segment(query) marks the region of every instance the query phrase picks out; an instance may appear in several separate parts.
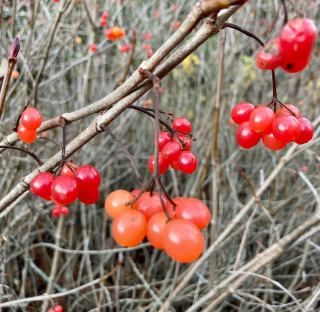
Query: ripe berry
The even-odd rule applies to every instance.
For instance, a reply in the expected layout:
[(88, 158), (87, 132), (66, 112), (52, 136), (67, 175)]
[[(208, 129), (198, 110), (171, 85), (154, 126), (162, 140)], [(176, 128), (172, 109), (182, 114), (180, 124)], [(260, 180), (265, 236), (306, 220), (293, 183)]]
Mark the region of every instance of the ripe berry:
[(95, 44), (91, 44), (90, 47), (89, 47), (92, 52), (96, 52), (97, 50), (97, 45)]
[(112, 233), (115, 240), (119, 245), (126, 247), (134, 247), (140, 244), (144, 238), (146, 234), (147, 228), (147, 222), (145, 216), (140, 212), (136, 210), (130, 209), (119, 214), (114, 220), (112, 226)]
[(239, 145), (244, 148), (247, 149), (251, 148), (256, 145), (260, 141), (261, 137), (261, 135), (257, 133), (252, 131), (249, 126), (249, 122), (247, 121), (239, 125), (239, 126), (236, 132), (236, 139)]
[(196, 170), (197, 166), (197, 159), (193, 153), (188, 151), (182, 151), (177, 161), (178, 166), (182, 172), (189, 174), (193, 173)]
[(157, 17), (160, 15), (159, 11), (155, 10), (154, 12), (154, 16)]
[(232, 109), (231, 113), (231, 117), (233, 121), (237, 124), (240, 124), (244, 122), (249, 120), (250, 116), (250, 115), (255, 108), (256, 107), (252, 104), (247, 102), (243, 102), (238, 104)]
[[(47, 311), (49, 312), (55, 312), (55, 310), (51, 309), (49, 310)], [(55, 0), (52, 1), (57, 2)], [(59, 1), (60, 0), (58, 0), (58, 1)]]
[(61, 214), (66, 215), (68, 215), (69, 211), (69, 209), (68, 208), (64, 206), (60, 206), (60, 210)]
[(173, 121), (172, 128), (175, 130), (181, 131), (186, 133), (190, 133), (192, 130), (192, 126), (190, 122), (187, 119), (183, 118), (177, 118)]
[[(166, 209), (170, 217), (170, 218), (174, 219), (178, 217), (176, 216), (175, 207), (177, 206), (173, 206), (173, 205), (168, 199), (168, 202), (166, 206)], [(180, 201), (184, 199), (183, 197), (177, 197), (172, 200), (176, 205), (180, 202)]]
[(159, 212), (151, 217), (147, 225), (147, 231), (146, 235), (148, 240), (152, 245), (154, 247), (159, 249), (163, 249), (163, 242), (162, 244), (163, 236), (163, 231), (168, 220), (167, 215), (163, 212)]
[(147, 33), (144, 35), (144, 39), (147, 40), (148, 40), (152, 38), (152, 33)]
[(130, 51), (131, 47), (131, 45), (127, 44), (125, 45), (120, 48), (120, 52), (122, 53), (126, 53), (126, 52)]
[(175, 29), (179, 28), (181, 24), (179, 21), (175, 21), (177, 22), (174, 22), (173, 27)]
[(12, 78), (17, 79), (19, 78), (19, 72), (15, 70), (13, 71), (12, 72)]
[(178, 165), (177, 161), (172, 161), (174, 162), (170, 162), (170, 166), (175, 170), (177, 171), (181, 171), (181, 170)]
[[(168, 160), (165, 158), (164, 157), (162, 153), (159, 153), (158, 155), (159, 171), (159, 175), (161, 175), (164, 173), (168, 170), (170, 164)], [(148, 164), (148, 168), (151, 173), (155, 172), (154, 171), (154, 155), (152, 155), (149, 160)]]
[(281, 68), (287, 72), (292, 73), (296, 73), (306, 68), (310, 61), (312, 56), (312, 54), (309, 55), (309, 56), (303, 59), (299, 59), (295, 61), (287, 62), (283, 63), (281, 66)]
[(266, 134), (262, 136), (262, 141), (265, 147), (266, 147), (269, 149), (276, 150), (280, 150), (286, 147), (287, 143), (282, 142), (274, 138), (273, 133), (269, 133), (271, 134)]
[(274, 136), (276, 139), (281, 141), (282, 142), (289, 143), (295, 140), (299, 137), (300, 133), (300, 126), (299, 122), (296, 117), (290, 116), (280, 116), (275, 119), (272, 126), (272, 132)]
[(152, 48), (150, 44), (143, 44), (142, 49), (145, 50), (150, 50)]
[(138, 196), (138, 194), (142, 191), (140, 190), (135, 190), (130, 193), (134, 198)]
[(102, 14), (102, 18), (107, 19), (109, 18), (109, 13), (107, 12), (103, 12)]
[[(293, 116), (290, 111), (285, 108), (279, 108), (276, 112), (275, 116), (276, 118), (282, 116), (286, 115), (287, 116)], [(299, 111), (294, 105), (290, 104), (285, 104), (285, 107), (289, 108), (295, 115), (294, 117), (299, 118), (301, 118), (301, 115)]]
[(61, 211), (60, 210), (60, 206), (56, 205), (52, 211), (53, 216), (58, 217), (60, 215)]
[(189, 138), (182, 135), (178, 135), (178, 138), (179, 136), (180, 140), (175, 136), (172, 140), (172, 142), (173, 142), (181, 144), (180, 141), (181, 140), (183, 144), (184, 148), (184, 151), (190, 151), (192, 146), (192, 142)]
[(99, 186), (101, 182), (101, 177), (97, 169), (92, 166), (88, 165), (84, 165), (79, 167), (78, 167), (77, 171), (74, 173), (74, 177), (77, 181), (78, 182), (79, 190), (85, 192), (91, 189), (97, 189)]
[(43, 198), (47, 198), (50, 197), (51, 193), (51, 186), (54, 180), (54, 176), (50, 173), (46, 172), (42, 172), (33, 178), (30, 184), (30, 191), (36, 195)]
[(100, 18), (99, 22), (102, 27), (103, 27), (107, 25), (107, 20), (106, 19), (102, 17), (103, 18)]
[(267, 134), (271, 132), (272, 127), (272, 123), (275, 118), (275, 115), (273, 111), (269, 108), (265, 106), (261, 106), (254, 109), (251, 114), (249, 120), (249, 125), (251, 130), (257, 133), (263, 134)]
[(100, 196), (100, 194), (99, 189), (90, 189), (89, 192), (87, 192), (79, 191), (78, 199), (83, 203), (89, 205), (94, 204), (99, 200)]
[(37, 131), (35, 130), (27, 130), (21, 123), (18, 128), (18, 135), (21, 140), (22, 141), (26, 143), (31, 143), (35, 141), (37, 136)]
[(308, 169), (309, 168), (305, 166), (304, 165), (301, 169), (302, 172), (306, 172)]
[(181, 146), (179, 143), (173, 142), (169, 142), (163, 147), (162, 151), (163, 157), (167, 159), (169, 162), (176, 161), (178, 161), (177, 160), (179, 156), (182, 151)]
[(257, 57), (256, 62), (257, 67), (263, 70), (271, 70), (275, 69), (281, 65), (282, 61), (282, 52), (278, 37), (270, 40), (258, 53)]
[[(132, 194), (125, 190), (116, 190), (108, 195), (105, 201), (105, 209), (108, 215), (113, 218), (117, 217), (121, 212), (126, 211), (131, 209), (131, 205), (124, 205), (127, 203), (133, 200), (135, 198)], [(136, 204), (135, 202), (134, 206), (134, 208)]]
[(204, 249), (204, 240), (202, 235), (198, 227), (188, 220), (175, 219), (168, 222), (165, 227), (163, 231), (163, 240), (162, 240), (164, 249), (170, 257), (178, 261), (185, 263), (191, 262), (195, 260), (200, 256)]
[(298, 144), (304, 144), (308, 142), (313, 138), (313, 134), (314, 132), (313, 126), (310, 121), (306, 118), (302, 117), (303, 118), (298, 118), (298, 121), (300, 125), (300, 133), (299, 137), (294, 141)]
[(57, 305), (56, 307), (55, 305), (54, 311), (57, 312), (62, 312), (63, 311), (63, 307), (61, 305)]
[(82, 43), (82, 38), (80, 37), (76, 37), (75, 42), (77, 43), (75, 44), (79, 44), (78, 45)]
[(197, 199), (193, 198), (186, 198), (184, 199), (179, 201), (176, 207), (175, 208), (175, 212), (177, 219), (182, 219), (191, 221), (194, 224), (201, 230), (205, 228), (209, 223), (211, 219), (211, 214), (208, 207), (201, 201)]
[[(65, 165), (63, 167), (61, 171), (61, 175), (66, 175), (73, 176), (75, 171), (78, 169), (78, 165), (77, 167), (74, 163), (70, 162), (68, 162), (69, 167)], [(73, 171), (69, 168), (70, 166), (73, 170)]]
[(171, 138), (171, 134), (167, 132), (159, 132), (158, 142), (159, 146), (159, 151), (161, 152), (163, 148), (166, 144), (170, 142)]
[(75, 201), (77, 198), (79, 193), (79, 189), (77, 181), (74, 177), (68, 176), (58, 176), (53, 182), (51, 186), (51, 197), (57, 202), (63, 205), (68, 205)]
[(117, 26), (115, 26), (111, 29), (106, 29), (105, 34), (106, 37), (110, 40), (114, 41), (119, 39), (125, 36), (126, 34), (126, 32), (122, 29)]

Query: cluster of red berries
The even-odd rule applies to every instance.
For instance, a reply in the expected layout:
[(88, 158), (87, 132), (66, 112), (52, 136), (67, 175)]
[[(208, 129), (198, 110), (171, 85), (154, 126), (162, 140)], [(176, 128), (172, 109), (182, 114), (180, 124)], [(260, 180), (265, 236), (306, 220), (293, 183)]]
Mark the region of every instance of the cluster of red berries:
[(65, 206), (55, 205), (53, 210), (52, 211), (52, 215), (56, 217), (57, 217), (61, 214), (63, 215), (67, 215), (69, 213), (69, 209)]
[(27, 143), (31, 143), (35, 141), (37, 136), (37, 131), (36, 129), (40, 127), (42, 123), (42, 117), (40, 113), (37, 109), (30, 107), (29, 107), (22, 113), (21, 118), (21, 123), (18, 128), (17, 132), (19, 137), (23, 142)]
[(103, 12), (101, 17), (99, 21), (100, 25), (103, 27), (107, 25), (107, 20), (109, 17), (109, 13), (107, 12)]
[[(68, 166), (64, 165), (61, 171), (61, 175), (57, 177), (50, 173), (46, 172), (41, 173), (34, 177), (30, 185), (30, 191), (36, 195), (46, 200), (51, 201), (56, 205), (53, 212), (55, 216), (68, 213), (64, 206), (71, 204), (78, 198), (83, 204), (93, 204), (97, 202), (100, 196), (99, 190), (98, 188), (101, 182), (101, 178), (97, 169), (89, 165), (85, 165), (78, 167), (72, 163), (68, 163)], [(60, 209), (56, 208), (60, 205)]]
[[(112, 231), (114, 239), (119, 245), (127, 247), (133, 247), (139, 245), (146, 236), (149, 242), (156, 248), (165, 250), (170, 257), (178, 261), (186, 263), (196, 260), (201, 254), (204, 248), (204, 240), (201, 232), (209, 223), (211, 219), (211, 215), (207, 206), (200, 200), (193, 198), (186, 198), (180, 197), (173, 199), (175, 206), (162, 195), (160, 200), (159, 193), (144, 192), (131, 206), (128, 202), (133, 202), (140, 192), (140, 190), (136, 190), (130, 193), (124, 190), (118, 190), (109, 194), (105, 201), (105, 209), (108, 215), (114, 219), (112, 225)], [(170, 221), (163, 209), (163, 205), (171, 219)]]
[[(179, 133), (178, 137), (172, 138), (171, 134), (167, 132), (160, 132), (158, 141), (159, 147), (158, 161), (159, 163), (159, 173), (160, 175), (166, 172), (170, 166), (174, 169), (178, 171), (180, 170), (185, 173), (190, 174), (196, 170), (197, 166), (197, 159), (194, 154), (190, 150), (192, 144), (190, 138), (184, 135), (190, 134), (192, 129), (192, 125), (187, 119), (183, 118), (178, 118), (173, 121), (172, 128)], [(154, 171), (154, 155), (149, 159), (148, 166), (151, 173), (155, 172)]]
[(304, 69), (309, 63), (311, 59), (313, 47), (317, 37), (317, 28), (313, 20), (302, 18), (296, 18), (287, 23), (283, 28), (279, 36), (281, 37), (270, 40), (259, 52), (257, 56), (256, 63), (259, 68), (265, 70), (273, 70), (279, 66), (284, 70), (290, 73), (295, 73)]
[(47, 311), (49, 312), (62, 312), (63, 311), (63, 307), (61, 305), (57, 305), (53, 308), (55, 309), (51, 309)]
[(121, 38), (125, 37), (126, 33), (125, 30), (120, 28), (121, 27), (115, 26), (113, 28), (107, 29), (106, 28), (105, 35), (109, 40), (115, 41)]
[(313, 136), (313, 127), (310, 121), (306, 118), (302, 117), (298, 109), (294, 106), (290, 104), (281, 105), (275, 114), (273, 110), (266, 106), (262, 106), (256, 107), (250, 103), (244, 102), (236, 105), (231, 112), (231, 116), (234, 122), (239, 125), (239, 126), (236, 132), (236, 138), (239, 145), (244, 148), (248, 149), (256, 145), (262, 137), (263, 144), (268, 148), (274, 150), (281, 150), (288, 144), (286, 143), (294, 142), (298, 144), (304, 144), (310, 141)]

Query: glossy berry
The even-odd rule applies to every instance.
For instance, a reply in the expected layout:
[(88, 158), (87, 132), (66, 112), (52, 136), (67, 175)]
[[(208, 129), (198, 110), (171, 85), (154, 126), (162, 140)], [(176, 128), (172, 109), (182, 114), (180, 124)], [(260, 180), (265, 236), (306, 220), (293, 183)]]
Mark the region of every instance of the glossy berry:
[[(164, 157), (162, 153), (160, 153), (158, 154), (159, 170), (159, 175), (161, 175), (167, 171), (169, 167), (170, 164), (168, 160), (165, 158)], [(154, 155), (152, 155), (149, 160), (148, 164), (148, 168), (151, 173), (155, 172), (154, 171)]]
[(150, 192), (144, 192), (138, 199), (134, 208), (142, 213), (143, 213), (147, 220), (148, 221), (151, 217), (157, 213), (165, 211), (163, 209), (162, 202), (163, 203), (165, 208), (167, 207), (167, 203), (168, 203), (167, 199), (162, 195), (161, 194), (162, 204), (159, 195), (159, 193), (153, 193), (151, 197)]
[(271, 109), (265, 106), (261, 106), (254, 109), (251, 114), (249, 120), (249, 125), (251, 130), (257, 133), (263, 134), (267, 134), (271, 132), (272, 127), (272, 123), (275, 118), (275, 114), (274, 113)]
[[(77, 166), (73, 163), (72, 162), (68, 162), (69, 167), (65, 165), (63, 167), (61, 171), (61, 175), (66, 175), (73, 176), (75, 171), (77, 170), (78, 166)], [(70, 166), (73, 170), (73, 171), (69, 168)]]
[(159, 132), (158, 142), (159, 146), (159, 151), (161, 152), (163, 148), (166, 144), (170, 142), (171, 138), (171, 134), (167, 132)]
[(107, 19), (109, 18), (109, 13), (107, 12), (103, 12), (102, 14), (102, 18)]
[(68, 205), (75, 201), (77, 198), (79, 193), (79, 189), (77, 181), (74, 177), (68, 176), (58, 176), (53, 182), (51, 186), (51, 197), (58, 203), (64, 205)]
[(181, 139), (179, 140), (176, 136), (172, 139), (172, 142), (175, 142), (181, 144), (180, 140), (181, 140), (183, 144), (184, 150), (185, 151), (190, 151), (192, 146), (192, 142), (189, 138), (182, 135), (178, 135), (178, 137)]
[(97, 45), (95, 44), (91, 44), (89, 47), (92, 52), (96, 52), (97, 50)]
[(163, 212), (159, 212), (151, 217), (147, 225), (147, 231), (146, 235), (148, 240), (154, 248), (163, 249), (163, 245), (162, 241), (163, 237), (163, 231), (168, 220), (167, 215)]
[(52, 211), (52, 215), (56, 217), (58, 217), (60, 215), (61, 211), (60, 210), (60, 206), (56, 205)]
[(112, 224), (112, 233), (115, 240), (119, 245), (126, 247), (134, 247), (140, 244), (144, 238), (146, 234), (147, 228), (147, 221), (144, 215), (140, 212), (136, 210), (130, 209), (119, 214), (114, 220)]
[(83, 203), (89, 205), (94, 204), (99, 200), (100, 196), (100, 194), (99, 189), (90, 189), (89, 192), (87, 192), (79, 191), (78, 199)]
[(243, 148), (247, 149), (251, 148), (256, 145), (257, 145), (261, 138), (261, 135), (257, 133), (252, 131), (249, 126), (249, 122), (248, 121), (241, 124), (240, 124), (236, 132), (236, 139), (239, 145)]
[(42, 123), (42, 117), (39, 111), (36, 109), (32, 107), (28, 107), (22, 114), (21, 117), (21, 124), (28, 130), (34, 130), (40, 127)]
[(66, 215), (68, 215), (69, 211), (69, 209), (68, 208), (64, 206), (60, 206), (60, 210), (61, 214)]
[(12, 70), (12, 78), (17, 79), (18, 79), (20, 75), (18, 71), (14, 70), (13, 72)]
[(163, 240), (162, 240), (164, 249), (170, 257), (178, 261), (185, 263), (191, 262), (195, 260), (200, 256), (204, 249), (204, 240), (202, 235), (198, 227), (191, 222), (187, 220), (178, 219), (174, 219), (167, 223), (163, 232)]
[(296, 140), (299, 137), (300, 133), (300, 126), (299, 122), (296, 117), (290, 116), (280, 116), (275, 119), (272, 126), (272, 132), (274, 136), (276, 139), (286, 143), (292, 142)]
[[(275, 116), (276, 118), (282, 116), (286, 115), (287, 116), (293, 116), (290, 111), (285, 108), (279, 108), (276, 112)], [(294, 117), (299, 118), (301, 118), (301, 115), (299, 111), (294, 105), (290, 104), (285, 104), (285, 107), (289, 108), (295, 115)]]
[(211, 219), (211, 214), (208, 207), (201, 201), (197, 199), (193, 198), (186, 198), (181, 200), (180, 200), (175, 208), (175, 212), (177, 219), (182, 219), (191, 221), (194, 224), (201, 230), (205, 228), (209, 223)]
[(314, 130), (313, 126), (310, 121), (306, 118), (302, 117), (303, 118), (298, 118), (298, 121), (300, 125), (300, 133), (299, 137), (294, 141), (298, 144), (304, 144), (310, 141), (313, 137)]
[(54, 176), (50, 173), (46, 172), (42, 172), (33, 178), (30, 184), (30, 191), (36, 195), (43, 198), (47, 198), (50, 197), (51, 193), (51, 187), (54, 180)]
[(167, 159), (169, 162), (176, 161), (177, 161), (178, 158), (182, 151), (181, 146), (179, 143), (174, 142), (170, 142), (166, 144), (162, 150), (163, 157)]
[[(176, 217), (175, 206), (168, 200), (166, 207), (166, 211), (167, 211), (171, 219), (175, 219)], [(177, 197), (172, 200), (175, 204), (176, 206), (181, 200), (185, 199), (182, 197)]]
[(312, 54), (310, 54), (307, 58), (301, 59), (297, 59), (296, 61), (288, 62), (284, 62), (281, 66), (281, 68), (287, 72), (292, 73), (296, 73), (301, 71), (306, 68), (310, 61), (312, 56)]
[(107, 20), (106, 19), (102, 17), (101, 19), (100, 17), (99, 24), (103, 27), (107, 25)]
[(100, 174), (99, 173), (95, 167), (88, 165), (84, 165), (79, 167), (78, 167), (77, 171), (74, 173), (74, 177), (77, 181), (79, 186), (79, 190), (85, 192), (91, 189), (96, 189), (100, 186), (101, 180)]
[(272, 39), (259, 51), (257, 55), (256, 62), (257, 67), (263, 70), (273, 70), (280, 66), (282, 62), (282, 50), (278, 38), (274, 38), (276, 39)]
[(265, 147), (266, 147), (269, 149), (276, 150), (280, 150), (286, 147), (287, 143), (282, 142), (274, 138), (273, 133), (269, 133), (271, 134), (266, 134), (262, 136), (262, 141)]
[(56, 307), (55, 305), (54, 311), (57, 312), (62, 312), (63, 311), (63, 307), (61, 305), (57, 305)]
[(17, 131), (18, 133), (19, 138), (25, 143), (31, 143), (35, 141), (37, 136), (37, 131), (35, 130), (28, 130), (21, 124), (20, 124)]
[[(132, 194), (125, 190), (116, 190), (108, 195), (105, 201), (105, 209), (108, 215), (112, 218), (114, 218), (118, 216), (121, 212), (126, 211), (131, 209), (131, 206), (126, 204), (134, 199), (134, 197)], [(137, 204), (134, 204), (134, 208), (135, 206)]]
[(250, 115), (255, 108), (256, 107), (252, 104), (247, 102), (243, 102), (238, 104), (232, 109), (231, 113), (231, 117), (233, 121), (237, 124), (240, 124), (244, 122), (249, 120)]
[(177, 118), (173, 121), (172, 126), (172, 128), (175, 130), (181, 131), (186, 133), (190, 133), (192, 130), (192, 126), (190, 122), (187, 119), (183, 118)]
[(183, 173), (189, 174), (193, 173), (196, 170), (197, 166), (197, 159), (193, 153), (188, 151), (182, 151), (177, 161), (178, 166)]
[(170, 166), (175, 170), (177, 171), (181, 171), (181, 170), (178, 165), (177, 161), (172, 161), (174, 162), (170, 162)]

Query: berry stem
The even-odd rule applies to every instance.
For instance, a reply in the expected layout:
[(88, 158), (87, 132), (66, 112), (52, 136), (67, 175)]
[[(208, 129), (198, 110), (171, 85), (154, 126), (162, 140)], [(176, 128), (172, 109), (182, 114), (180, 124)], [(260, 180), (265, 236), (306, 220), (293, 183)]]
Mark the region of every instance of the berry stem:
[(142, 191), (142, 178), (136, 165), (131, 154), (129, 152), (125, 147), (121, 141), (115, 136), (113, 132), (111, 132), (104, 124), (102, 127), (106, 133), (107, 133), (112, 137), (113, 141), (120, 145), (123, 150), (129, 159), (132, 165), (137, 177), (138, 183), (139, 181), (140, 188)]
[(166, 197), (171, 204), (175, 207), (176, 205), (167, 192), (163, 185), (161, 181), (161, 179), (159, 179), (159, 183), (161, 187), (161, 188), (163, 191)]
[(28, 107), (30, 103), (31, 102), (27, 99), (25, 104), (21, 112), (17, 118), (15, 125), (15, 126), (12, 130), (15, 132), (17, 132), (20, 122), (20, 117), (21, 119), (22, 114)]
[(40, 166), (44, 164), (39, 157), (32, 152), (30, 152), (24, 149), (16, 147), (10, 146), (4, 146), (0, 145), (0, 148), (6, 149), (10, 149), (17, 150), (21, 151), (27, 154), (37, 161), (37, 162)]

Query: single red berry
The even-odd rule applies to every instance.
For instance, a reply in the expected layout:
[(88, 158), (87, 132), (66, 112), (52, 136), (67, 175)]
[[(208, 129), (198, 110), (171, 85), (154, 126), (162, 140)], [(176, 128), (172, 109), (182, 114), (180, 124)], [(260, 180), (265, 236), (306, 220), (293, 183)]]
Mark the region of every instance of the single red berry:
[(311, 54), (306, 58), (302, 59), (298, 59), (295, 61), (287, 62), (283, 62), (281, 66), (281, 68), (287, 72), (292, 73), (296, 73), (301, 71), (306, 68), (310, 61), (312, 56), (312, 54)]
[(272, 125), (272, 132), (274, 136), (276, 139), (281, 141), (282, 142), (289, 143), (294, 141), (299, 138), (300, 132), (300, 125), (298, 119), (292, 116), (280, 116), (275, 119)]
[(159, 147), (159, 151), (161, 152), (163, 148), (166, 144), (170, 142), (171, 138), (171, 134), (167, 132), (160, 132), (159, 134), (158, 141)]
[(163, 147), (162, 151), (163, 157), (167, 159), (169, 162), (176, 161), (178, 161), (177, 160), (179, 156), (182, 151), (181, 146), (179, 143), (173, 142), (169, 142)]
[(97, 50), (97, 45), (95, 44), (91, 44), (90, 47), (89, 47), (92, 52), (96, 52)]
[(159, 88), (159, 94), (162, 94), (163, 93), (163, 89), (161, 88)]
[(74, 177), (77, 181), (79, 186), (79, 190), (85, 192), (91, 189), (98, 189), (99, 186), (101, 182), (101, 177), (97, 169), (92, 166), (88, 165), (84, 165), (79, 167), (77, 171), (74, 173)]
[(183, 173), (189, 174), (193, 173), (196, 170), (197, 166), (197, 159), (193, 153), (189, 151), (182, 151), (177, 161), (178, 166)]
[(310, 141), (313, 137), (314, 130), (313, 126), (309, 120), (307, 118), (303, 117), (302, 118), (298, 118), (298, 121), (300, 125), (300, 133), (299, 137), (294, 141), (298, 144), (304, 144)]
[(278, 38), (274, 38), (276, 39), (272, 39), (259, 51), (257, 55), (256, 62), (257, 67), (263, 70), (273, 70), (280, 66), (282, 62), (282, 50)]
[(141, 191), (142, 190), (135, 190), (131, 192), (131, 194), (133, 197), (137, 197), (138, 195)]
[(42, 117), (39, 111), (36, 109), (32, 107), (28, 107), (22, 114), (21, 117), (21, 124), (28, 130), (34, 130), (40, 127), (42, 123)]
[(180, 21), (177, 21), (173, 23), (173, 28), (175, 29), (179, 28), (181, 24)]
[(233, 121), (237, 124), (240, 124), (244, 122), (249, 120), (250, 116), (250, 115), (255, 108), (256, 107), (252, 104), (247, 102), (243, 102), (238, 104), (232, 109), (231, 113), (231, 117)]
[(181, 170), (178, 165), (177, 161), (174, 161), (170, 163), (170, 165), (173, 169), (177, 171), (181, 171)]
[(35, 141), (37, 136), (37, 131), (35, 130), (27, 130), (21, 123), (18, 128), (18, 135), (22, 142), (23, 141), (25, 143), (31, 143)]
[[(161, 175), (167, 171), (169, 167), (170, 163), (169, 162), (166, 158), (164, 158), (162, 153), (159, 153), (158, 159), (159, 165), (159, 175)], [(154, 155), (152, 155), (149, 160), (148, 165), (149, 170), (152, 174), (154, 171)]]
[(109, 13), (107, 12), (103, 12), (102, 14), (102, 18), (107, 19), (109, 18)]
[(154, 12), (154, 16), (157, 17), (160, 15), (159, 11), (155, 10)]
[(62, 312), (63, 311), (63, 307), (61, 305), (57, 305), (56, 307), (55, 305), (54, 311), (57, 312)]
[[(55, 310), (51, 309), (49, 310), (47, 311), (49, 312), (55, 312)], [(57, 2), (61, 0), (53, 0), (53, 2)]]
[(256, 145), (257, 145), (261, 138), (261, 135), (251, 130), (248, 121), (246, 121), (239, 125), (239, 126), (236, 132), (236, 139), (239, 145), (243, 148), (247, 149), (251, 148)]
[(61, 206), (60, 209), (61, 214), (66, 215), (69, 213), (69, 209), (65, 206)]
[(99, 200), (100, 196), (100, 194), (99, 189), (90, 189), (89, 192), (85, 192), (81, 191), (79, 192), (78, 199), (83, 203), (88, 205), (93, 204), (94, 204)]
[(107, 20), (106, 19), (102, 17), (103, 18), (100, 18), (99, 22), (102, 27), (103, 27), (107, 25)]
[(122, 53), (126, 53), (126, 52), (130, 51), (131, 47), (131, 45), (127, 44), (125, 45), (120, 48), (120, 52)]
[(251, 114), (249, 120), (250, 129), (255, 132), (258, 133), (263, 134), (267, 134), (271, 132), (272, 127), (272, 123), (275, 118), (275, 115), (273, 111), (269, 108), (265, 106), (261, 106), (254, 109)]
[(183, 118), (177, 118), (173, 121), (172, 128), (175, 130), (181, 131), (186, 133), (190, 133), (192, 130), (192, 126), (190, 122), (187, 119)]
[(144, 36), (145, 40), (147, 40), (151, 39), (153, 35), (151, 34), (153, 33), (146, 33)]
[(142, 49), (145, 50), (150, 50), (152, 48), (150, 44), (143, 44)]
[(68, 205), (75, 201), (77, 199), (79, 192), (78, 182), (77, 181), (74, 177), (70, 176), (58, 176), (53, 182), (51, 186), (51, 196), (54, 200), (60, 204), (64, 205)]
[[(66, 165), (64, 165), (61, 171), (61, 175), (66, 175), (73, 176), (75, 171), (77, 170), (78, 166), (77, 166), (73, 163), (72, 162), (68, 162), (69, 167)], [(70, 166), (72, 169), (72, 170), (69, 168)]]
[[(289, 116), (293, 116), (289, 110), (285, 108), (279, 108), (276, 112), (275, 116), (276, 118), (282, 116), (286, 115)], [(294, 117), (299, 118), (301, 118), (301, 115), (299, 111), (294, 105), (290, 104), (285, 104), (285, 107), (289, 108), (295, 115)]]
[(47, 198), (50, 197), (51, 193), (51, 186), (54, 180), (54, 176), (50, 173), (46, 172), (42, 172), (33, 178), (30, 184), (30, 191), (36, 195), (43, 198)]
[(301, 169), (302, 172), (306, 172), (308, 169), (309, 168), (305, 166), (304, 165)]
[(176, 136), (175, 136), (172, 141), (173, 142), (181, 144), (180, 140), (181, 140), (183, 144), (184, 150), (185, 151), (190, 151), (192, 146), (192, 142), (189, 138), (182, 135), (179, 135), (180, 141)]
[(60, 206), (56, 205), (52, 211), (53, 216), (58, 217), (60, 215), (61, 211)]
[(269, 149), (276, 150), (280, 150), (286, 147), (287, 143), (282, 142), (274, 138), (273, 133), (269, 133), (271, 134), (266, 134), (262, 136), (262, 141), (265, 147), (266, 147)]

